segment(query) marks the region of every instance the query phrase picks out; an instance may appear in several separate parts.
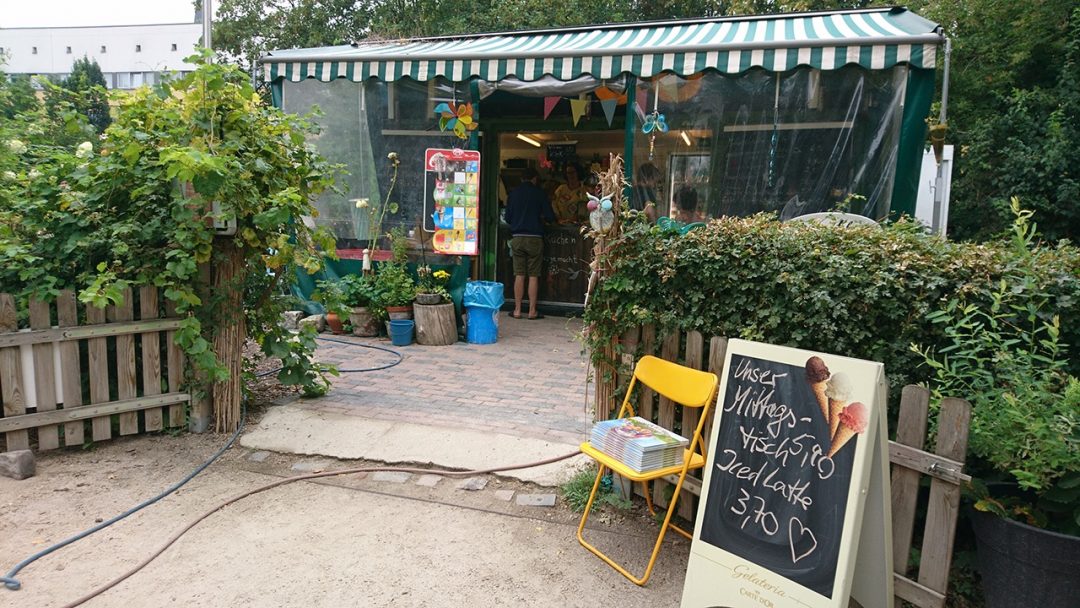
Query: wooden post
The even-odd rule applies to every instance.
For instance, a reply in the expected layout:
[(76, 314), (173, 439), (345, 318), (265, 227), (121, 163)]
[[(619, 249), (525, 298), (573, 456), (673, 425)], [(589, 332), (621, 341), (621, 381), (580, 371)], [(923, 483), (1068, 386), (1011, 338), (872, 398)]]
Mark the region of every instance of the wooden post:
[[(892, 465), (891, 478), (891, 493), (893, 504), (892, 516), (893, 524), (893, 555), (894, 571), (899, 574), (906, 575), (910, 549), (912, 543), (921, 474), (917, 471), (900, 465)], [(897, 425), (896, 442), (921, 450), (924, 446), (928, 417), (929, 391), (925, 388), (913, 385), (903, 387)]]
[[(182, 350), (176, 343), (176, 331), (167, 331), (166, 336), (166, 361), (168, 380), (168, 389), (170, 393), (180, 392), (184, 374), (184, 355)], [(171, 428), (185, 426), (185, 411), (186, 407), (183, 402), (169, 406), (168, 425)], [(166, 303), (166, 313), (168, 317), (177, 317), (176, 306), (171, 300)]]
[[(22, 366), (20, 350), (18, 346), (0, 349), (0, 397), (3, 401), (3, 411), (4, 417), (18, 416), (26, 412), (25, 393), (22, 386)], [(0, 332), (18, 332), (16, 309), (14, 299), (10, 294), (0, 294)], [(9, 451), (29, 449), (30, 445), (28, 430), (16, 430), (5, 433), (5, 449)]]
[[(53, 411), (57, 408), (57, 397), (54, 370), (53, 343), (40, 343), (32, 345), (37, 412)], [(29, 303), (30, 309), (30, 324), (32, 329), (51, 329), (50, 303), (32, 298)], [(59, 447), (59, 426), (47, 426), (37, 429), (39, 450), (55, 449)]]
[[(650, 421), (654, 421), (654, 415), (655, 409), (654, 405), (655, 395), (655, 391), (648, 387), (642, 386), (640, 393), (639, 403), (638, 407), (639, 415), (643, 418)], [(655, 352), (656, 340), (656, 332), (655, 325), (651, 324), (646, 324), (641, 327), (641, 336), (640, 343), (642, 351), (642, 355), (653, 355)]]
[[(161, 361), (159, 332), (141, 333), (143, 396), (153, 396), (161, 393)], [(153, 286), (143, 286), (140, 290), (140, 320), (153, 320), (159, 318), (158, 301), (158, 289)], [(144, 421), (146, 431), (157, 431), (163, 429), (163, 413), (162, 408), (153, 408), (145, 410)]]
[[(213, 417), (213, 391), (203, 374), (197, 373), (193, 381), (194, 386), (191, 386), (192, 400), (188, 423), (189, 431), (195, 433), (202, 433), (209, 430)], [(199, 295), (204, 302), (209, 301), (210, 293), (211, 269), (210, 264), (202, 264), (199, 268), (199, 283), (201, 287)]]
[[(134, 336), (129, 334), (116, 336), (117, 394), (119, 400), (130, 400), (137, 398), (137, 390)], [(108, 308), (111, 318), (108, 320), (121, 322), (132, 321), (134, 317), (133, 312), (132, 292), (130, 289), (123, 291), (122, 302)], [(126, 435), (135, 434), (139, 432), (138, 411), (119, 413), (120, 435)]]
[[(81, 366), (78, 341), (63, 341), (60, 345), (63, 392), (62, 396), (63, 408), (66, 410), (83, 406)], [(64, 289), (57, 298), (58, 320), (58, 327), (74, 327), (78, 325), (78, 319), (75, 292)], [(85, 440), (84, 421), (81, 420), (64, 424), (64, 446), (80, 446)]]
[[(107, 339), (103, 337), (88, 339), (88, 361), (91, 404), (96, 406), (110, 402), (110, 395), (107, 346)], [(91, 424), (93, 442), (111, 439), (111, 425), (110, 416), (106, 415), (93, 418)], [(85, 310), (88, 324), (101, 324), (106, 322), (106, 309), (88, 305)]]
[(243, 289), (245, 270), (243, 263), (243, 252), (232, 238), (218, 238), (215, 243), (217, 265), (214, 269), (213, 290), (222, 300), (222, 313), (214, 340), (214, 351), (220, 364), (228, 371), (228, 379), (214, 384), (213, 393), (215, 428), (217, 432), (233, 432), (239, 427), (241, 414), (243, 348), (246, 337), (246, 330), (243, 306)]

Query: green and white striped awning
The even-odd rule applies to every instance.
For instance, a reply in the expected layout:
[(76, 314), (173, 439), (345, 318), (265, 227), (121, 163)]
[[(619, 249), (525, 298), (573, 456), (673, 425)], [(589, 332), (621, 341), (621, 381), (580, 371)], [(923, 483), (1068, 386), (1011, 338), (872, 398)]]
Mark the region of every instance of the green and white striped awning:
[(347, 78), (356, 82), (375, 77), (388, 82), (407, 77), (421, 82), (441, 76), (456, 82), (477, 78), (493, 82), (509, 77), (530, 81), (549, 75), (566, 81), (586, 74), (603, 80), (627, 73), (647, 79), (664, 71), (686, 76), (706, 70), (737, 74), (753, 67), (782, 72), (802, 65), (829, 71), (853, 64), (878, 71), (902, 64), (928, 69), (935, 68), (936, 48), (945, 41), (939, 26), (903, 8), (847, 11), (624, 24), (454, 37), (356, 43), (352, 45), (271, 52), (261, 59), (266, 81)]

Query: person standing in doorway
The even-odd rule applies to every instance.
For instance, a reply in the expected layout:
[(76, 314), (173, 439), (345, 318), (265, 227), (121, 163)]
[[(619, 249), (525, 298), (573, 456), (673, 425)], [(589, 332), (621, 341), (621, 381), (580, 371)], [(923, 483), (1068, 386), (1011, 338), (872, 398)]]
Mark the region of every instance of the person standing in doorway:
[(510, 227), (513, 270), (515, 276), (514, 289), (515, 306), (511, 316), (515, 318), (522, 318), (522, 306), (527, 277), (529, 302), (528, 319), (543, 318), (537, 309), (539, 282), (542, 264), (544, 224), (555, 222), (556, 218), (547, 195), (538, 185), (538, 174), (535, 169), (527, 168), (523, 172), (522, 183), (509, 194), (505, 214), (505, 218)]

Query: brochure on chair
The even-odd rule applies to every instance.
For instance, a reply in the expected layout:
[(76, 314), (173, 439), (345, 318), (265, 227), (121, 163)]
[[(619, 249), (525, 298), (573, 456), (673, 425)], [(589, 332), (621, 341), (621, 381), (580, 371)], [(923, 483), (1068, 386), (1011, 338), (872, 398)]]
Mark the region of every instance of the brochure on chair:
[(690, 443), (687, 439), (639, 417), (633, 417), (599, 422), (593, 426), (590, 443), (596, 448), (639, 472), (679, 465), (683, 463), (684, 451)]

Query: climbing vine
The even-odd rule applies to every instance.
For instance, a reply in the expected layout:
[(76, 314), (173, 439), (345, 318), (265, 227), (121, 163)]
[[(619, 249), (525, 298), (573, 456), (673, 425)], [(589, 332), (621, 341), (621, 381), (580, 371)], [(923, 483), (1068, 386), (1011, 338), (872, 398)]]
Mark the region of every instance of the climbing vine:
[(281, 380), (317, 391), (326, 387), (322, 369), (309, 360), (314, 345), (309, 336), (293, 340), (278, 327), (279, 312), (285, 305), (278, 295), (299, 268), (312, 273), (321, 267), (324, 251), (333, 251), (334, 240), (327, 231), (308, 227), (300, 218), (317, 215), (311, 200), (333, 184), (335, 168), (324, 161), (305, 140), (314, 128), (312, 122), (265, 105), (242, 72), (231, 66), (211, 64), (206, 53), (191, 58), (197, 69), (181, 78), (116, 98), (116, 119), (101, 136), (70, 147), (53, 142), (13, 140), (12, 123), (0, 126), (6, 145), (0, 157), (0, 291), (40, 297), (56, 296), (60, 289), (76, 289), (82, 301), (99, 307), (118, 302), (127, 288), (142, 285), (158, 286), (184, 319), (176, 337), (197, 372), (213, 382), (228, 376), (210, 346), (217, 327), (239, 311), (223, 309), (221, 293), (212, 293), (201, 268), (214, 263), (216, 237), (212, 219), (236, 221), (234, 244), (242, 258), (244, 272), (231, 288), (243, 289), (248, 330), (267, 353), (284, 361)]

